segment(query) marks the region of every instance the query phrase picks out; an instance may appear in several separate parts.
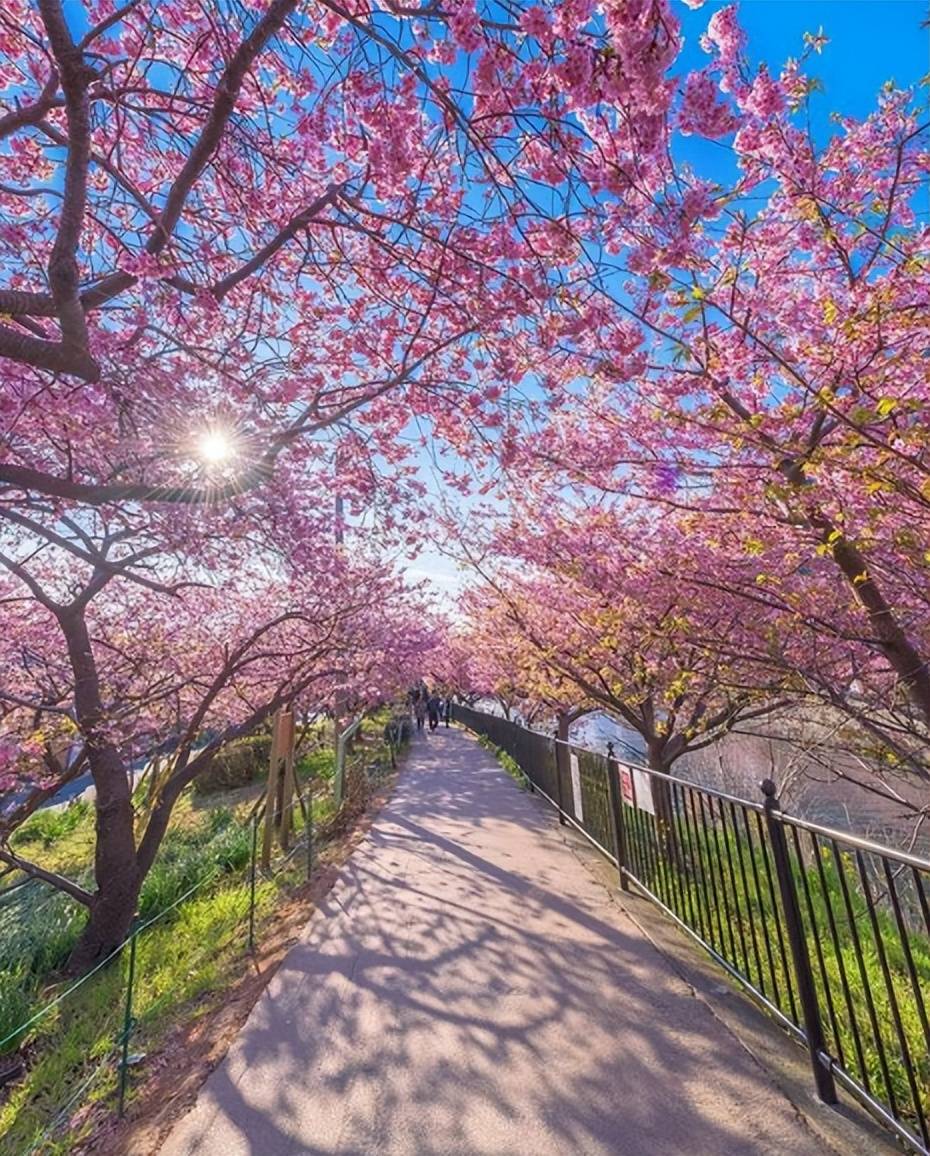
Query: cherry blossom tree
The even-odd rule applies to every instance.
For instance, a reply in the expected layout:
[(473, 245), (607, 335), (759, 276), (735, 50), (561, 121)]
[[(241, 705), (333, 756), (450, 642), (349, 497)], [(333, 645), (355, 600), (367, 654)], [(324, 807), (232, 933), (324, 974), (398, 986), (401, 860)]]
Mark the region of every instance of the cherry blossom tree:
[(601, 17), (585, 0), (538, 8), (480, 11), (469, 3), (408, 9), (275, 0), (254, 6), (92, 1), (63, 9), (60, 0), (17, 0), (0, 18), (0, 204), (3, 208), (0, 358), (6, 418), (17, 434), (5, 440), (0, 477), (8, 492), (100, 505), (122, 500), (197, 500), (202, 496), (186, 470), (185, 440), (219, 416), (247, 434), (251, 452), (236, 480), (236, 490), (265, 482), (285, 448), (299, 457), (315, 435), (356, 415), (360, 427), (346, 440), (343, 469), (372, 448), (396, 462), (399, 433), (410, 416), (428, 418), (440, 434), (461, 447), (484, 416), (504, 425), (493, 402), (541, 358), (529, 335), (535, 318), (556, 304), (552, 254), (560, 248), (562, 207), (549, 209), (554, 184), (569, 197), (585, 154), (647, 173), (665, 143), (665, 111), (674, 87), (664, 78), (680, 47), (676, 22), (665, 0), (610, 5)]
[[(0, 818), (0, 860), (61, 889), (88, 907), (89, 920), (69, 964), (78, 973), (108, 955), (127, 934), (142, 882), (155, 859), (177, 799), (228, 742), (252, 732), (284, 705), (318, 710), (331, 704), (337, 690), (367, 704), (397, 694), (425, 660), (435, 639), (419, 596), (380, 565), (334, 557), (326, 569), (319, 565), (308, 582), (245, 574), (219, 588), (188, 588), (157, 599), (151, 590), (111, 580), (91, 599), (96, 574), (70, 601), (60, 600), (52, 581), (23, 570), (20, 578), (32, 588), (27, 598), (7, 582), (6, 668), (8, 673), (1, 699), (5, 761), (3, 786), (18, 789), (18, 802)], [(83, 770), (90, 769), (96, 791), (95, 887), (93, 891), (15, 854), (4, 840), (27, 815)], [(144, 815), (133, 806), (130, 761), (163, 748), (170, 739), (172, 750)]]
[(459, 608), (464, 615), (464, 622), (448, 630), (434, 656), (432, 668), (439, 683), (469, 706), (483, 700), (491, 700), (506, 720), (511, 721), (516, 714), (528, 725), (556, 712), (557, 704), (547, 702), (537, 693), (531, 693), (520, 665), (519, 653), (512, 650), (511, 628), (500, 618), (501, 604), (485, 590), (473, 587), (464, 591)]
[[(148, 689), (120, 690), (113, 628), (155, 638), (180, 607), (230, 591), (236, 640), (266, 622), (275, 638), (294, 632), (290, 695), (327, 662), (310, 644), (322, 618), (308, 611), (303, 641), (295, 590), (326, 591), (349, 627), (361, 621), (343, 551), (332, 545), (346, 519), (376, 548), (411, 543), (416, 451), (435, 438), (439, 475), (453, 491), (490, 465), (484, 485), (513, 484), (519, 499), (511, 532), (497, 536), (467, 636), (479, 653), (452, 665), (507, 700), (607, 706), (642, 734), (656, 769), (786, 696), (821, 696), (903, 760), (915, 760), (930, 721), (930, 638), (927, 634), (927, 225), (914, 210), (927, 169), (926, 123), (914, 94), (887, 87), (866, 119), (839, 118), (822, 138), (809, 127), (819, 35), (777, 73), (751, 65), (735, 5), (714, 9), (702, 40), (707, 67), (676, 75), (680, 27), (667, 0), (404, 6), (266, 0), (250, 6), (101, 0), (13, 0), (0, 15), (0, 419), (0, 563), (8, 575), (10, 672), (3, 697), (19, 752), (51, 775), (71, 718), (82, 757), (125, 812), (125, 754), (106, 729), (129, 701), (140, 705), (128, 730), (149, 735), (169, 724), (147, 713)], [(735, 176), (726, 182), (678, 159), (683, 135), (728, 148)], [(299, 617), (246, 609), (267, 588)], [(372, 590), (391, 580), (382, 557), (365, 572)], [(122, 862), (139, 864), (121, 818)], [(234, 662), (216, 699), (241, 677)], [(145, 689), (159, 684), (128, 662)]]
[[(838, 640), (845, 643), (845, 673), (831, 656), (830, 674), (810, 669), (826, 695), (901, 753), (901, 727), (909, 728), (911, 754), (930, 723), (930, 652), (926, 633), (927, 465), (925, 450), (928, 265), (927, 224), (917, 212), (928, 174), (927, 119), (915, 93), (886, 86), (870, 115), (860, 120), (838, 114), (829, 133), (816, 136), (807, 110), (818, 88), (811, 71), (826, 37), (808, 36), (804, 53), (776, 75), (750, 64), (735, 5), (714, 11), (703, 42), (710, 58), (706, 70), (685, 79), (676, 121), (679, 132), (703, 135), (731, 149), (736, 176), (727, 187), (669, 156), (661, 195), (639, 217), (601, 212), (604, 247), (617, 258), (602, 262), (577, 302), (579, 325), (562, 336), (589, 365), (587, 388), (551, 422), (524, 465), (599, 491), (625, 495), (634, 506), (689, 511), (698, 578), (729, 552), (732, 573), (724, 588), (742, 593), (748, 615), (765, 595), (789, 611), (793, 628), (809, 640), (814, 629), (832, 657)], [(771, 560), (743, 583), (753, 559)], [(842, 592), (824, 577), (824, 562), (841, 581)]]
[[(360, 670), (389, 650), (399, 670), (403, 631), (383, 642), (355, 598), (358, 588), (390, 619), (391, 583), (383, 562), (361, 570), (331, 546), (345, 517), (365, 525), (351, 544), (404, 527), (403, 501), (416, 485), (406, 461), (420, 425), (459, 451), (514, 443), (525, 368), (559, 364), (562, 351), (541, 352), (534, 329), (559, 300), (555, 261), (565, 236), (555, 185), (570, 195), (585, 153), (644, 176), (663, 150), (678, 27), (665, 0), (617, 4), (602, 13), (578, 0), (545, 8), (354, 6), (276, 0), (253, 5), (51, 0), (15, 0), (0, 13), (0, 421), (0, 562), (9, 577), (11, 669), (5, 696), (12, 767), (26, 757), (40, 797), (86, 762), (97, 786), (97, 890), (74, 967), (96, 958), (119, 939), (177, 793), (203, 763), (190, 749), (211, 711), (230, 703), (218, 733), (237, 734), (306, 689), (322, 695), (334, 647)], [(132, 826), (125, 743), (182, 725), (178, 768), (137, 844)], [(180, 624), (192, 630), (183, 672), (158, 640), (171, 636), (181, 649)], [(63, 767), (58, 753), (72, 723), (79, 752)], [(231, 639), (229, 652), (212, 650), (202, 622)], [(242, 713), (242, 679), (255, 677), (251, 709)], [(257, 674), (273, 654), (279, 674)]]
[[(673, 571), (663, 573), (662, 558), (676, 556), (682, 544), (679, 528), (667, 522), (654, 522), (600, 505), (557, 502), (551, 493), (544, 503), (513, 504), (507, 526), (498, 532), (480, 560), (470, 551), (484, 581), (466, 600), (471, 631), (482, 640), (484, 655), (496, 655), (522, 695), (566, 712), (582, 708), (606, 710), (642, 737), (650, 767), (667, 773), (681, 755), (713, 744), (741, 722), (770, 713), (780, 705), (784, 668), (756, 661), (765, 644), (765, 624), (760, 614), (748, 620), (742, 599), (726, 597), (722, 586), (709, 593), (696, 584), (684, 585)], [(757, 639), (753, 654), (747, 651), (744, 638)]]

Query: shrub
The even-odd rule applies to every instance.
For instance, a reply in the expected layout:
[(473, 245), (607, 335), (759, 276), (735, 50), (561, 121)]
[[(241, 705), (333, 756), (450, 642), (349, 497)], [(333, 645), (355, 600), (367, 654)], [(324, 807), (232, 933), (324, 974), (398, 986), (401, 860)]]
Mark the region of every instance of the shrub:
[(297, 773), (300, 780), (313, 779), (329, 780), (334, 776), (335, 768), (335, 756), (333, 750), (327, 746), (307, 753), (299, 757), (297, 761)]
[(251, 849), (249, 828), (238, 823), (228, 809), (222, 808), (210, 815), (206, 831), (169, 832), (156, 859), (143, 884), (139, 902), (139, 913), (144, 918), (149, 918), (166, 909), (197, 884), (212, 875), (241, 870), (249, 861)]
[(56, 895), (43, 912), (40, 926), (33, 927), (31, 969), (39, 977), (59, 970), (64, 966), (82, 931), (86, 920), (86, 910), (82, 905), (64, 895)]
[(204, 862), (204, 857), (192, 848), (185, 854), (159, 858), (153, 865), (143, 884), (139, 899), (138, 909), (140, 916), (146, 919), (153, 917), (169, 907), (188, 891), (209, 874), (213, 864)]
[(40, 810), (29, 818), (19, 829), (14, 836), (14, 845), (21, 845), (38, 842), (47, 848), (58, 840), (71, 833), (90, 815), (90, 804), (79, 800), (63, 807)]
[(195, 793), (203, 794), (236, 788), (250, 784), (267, 773), (270, 758), (271, 740), (270, 735), (262, 734), (242, 739), (230, 744), (215, 755), (209, 767), (193, 781)]
[(250, 835), (249, 829), (243, 826), (229, 825), (221, 831), (209, 846), (210, 855), (216, 865), (224, 871), (233, 872), (243, 869), (249, 861), (251, 852)]

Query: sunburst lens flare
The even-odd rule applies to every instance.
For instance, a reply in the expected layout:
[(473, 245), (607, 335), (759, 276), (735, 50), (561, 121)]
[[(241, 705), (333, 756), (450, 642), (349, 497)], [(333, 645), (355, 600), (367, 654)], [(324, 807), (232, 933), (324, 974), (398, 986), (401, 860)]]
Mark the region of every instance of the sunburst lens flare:
[(209, 465), (217, 465), (229, 461), (234, 455), (234, 446), (231, 438), (225, 431), (218, 429), (210, 429), (203, 433), (198, 440), (198, 453), (202, 460)]

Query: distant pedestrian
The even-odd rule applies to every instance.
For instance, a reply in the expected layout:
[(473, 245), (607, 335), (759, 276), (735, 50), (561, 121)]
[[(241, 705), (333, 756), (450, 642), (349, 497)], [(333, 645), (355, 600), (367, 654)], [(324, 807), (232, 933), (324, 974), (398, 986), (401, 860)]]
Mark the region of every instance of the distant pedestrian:
[(415, 700), (413, 705), (417, 728), (418, 731), (422, 731), (427, 713), (427, 701), (426, 696), (421, 694)]
[(443, 715), (446, 728), (450, 726), (452, 715), (452, 700), (451, 696), (447, 696), (444, 701)]
[(427, 709), (429, 721), (429, 727), (432, 732), (438, 727), (442, 705), (440, 698), (434, 694), (428, 700), (427, 705)]

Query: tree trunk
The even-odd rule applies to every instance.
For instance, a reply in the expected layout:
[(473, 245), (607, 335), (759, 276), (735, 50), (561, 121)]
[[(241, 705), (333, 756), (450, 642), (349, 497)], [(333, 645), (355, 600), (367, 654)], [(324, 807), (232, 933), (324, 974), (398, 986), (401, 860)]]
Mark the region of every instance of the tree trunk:
[(824, 544), (831, 547), (834, 559), (855, 597), (867, 614), (880, 650), (901, 681), (914, 705), (919, 711), (925, 724), (930, 725), (930, 664), (917, 648), (916, 639), (908, 636), (876, 581), (865, 557), (852, 541), (837, 531), (823, 518), (820, 523), (814, 522), (820, 528)]
[(135, 914), (141, 883), (134, 840), (134, 817), (127, 771), (117, 753), (97, 752), (90, 761), (97, 794), (96, 805), (95, 873), (96, 891), (88, 922), (68, 961), (67, 969), (72, 975), (82, 974), (111, 954), (127, 936)]
[[(664, 779), (650, 777), (653, 804), (655, 811), (655, 826), (658, 843), (665, 858), (674, 865), (682, 865), (681, 854), (674, 819), (674, 802), (670, 783)], [(650, 769), (667, 775), (670, 771), (665, 758), (665, 741), (648, 740), (647, 745), (647, 764)]]
[(85, 974), (112, 954), (129, 935), (136, 909), (140, 883), (134, 870), (125, 877), (117, 876), (98, 886), (88, 921), (68, 960), (66, 972), (76, 977)]
[(129, 772), (119, 751), (107, 735), (97, 669), (82, 608), (71, 607), (59, 613), (59, 622), (66, 640), (74, 678), (74, 698), (76, 718), (86, 743), (90, 769), (96, 792), (95, 879), (97, 887), (87, 924), (68, 961), (67, 970), (74, 975), (82, 974), (111, 954), (128, 934), (135, 913), (141, 882), (134, 837), (134, 818)]

